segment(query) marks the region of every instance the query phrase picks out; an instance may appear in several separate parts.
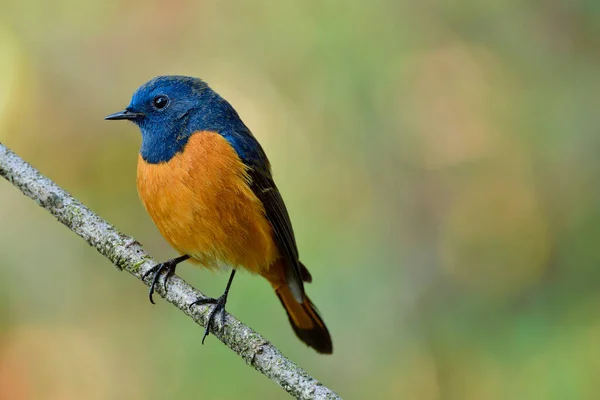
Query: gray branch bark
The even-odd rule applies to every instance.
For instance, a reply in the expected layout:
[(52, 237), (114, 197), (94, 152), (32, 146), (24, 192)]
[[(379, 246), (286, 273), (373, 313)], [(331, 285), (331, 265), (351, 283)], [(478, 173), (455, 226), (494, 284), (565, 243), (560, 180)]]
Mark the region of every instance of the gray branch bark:
[[(60, 222), (84, 239), (100, 253), (110, 260), (118, 269), (126, 271), (142, 281), (142, 276), (156, 263), (135, 239), (120, 232), (72, 196), (0, 143), (0, 175), (1, 175), (57, 218)], [(215, 330), (211, 333), (236, 353), (249, 365), (276, 383), (294, 397), (301, 399), (340, 399), (339, 395), (323, 385), (286, 357), (263, 337), (228, 313), (223, 331)], [(163, 285), (157, 285), (157, 292), (173, 305), (200, 325), (204, 327), (211, 306), (200, 306), (189, 309), (188, 305), (200, 296), (206, 297), (174, 274), (169, 280), (167, 294), (163, 289)], [(150, 277), (143, 282), (150, 285)]]

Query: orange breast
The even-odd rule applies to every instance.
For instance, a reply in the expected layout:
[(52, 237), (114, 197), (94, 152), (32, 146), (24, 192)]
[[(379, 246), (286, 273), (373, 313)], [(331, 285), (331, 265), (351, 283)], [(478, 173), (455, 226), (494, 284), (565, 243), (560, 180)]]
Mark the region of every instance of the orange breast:
[(245, 268), (256, 273), (264, 272), (278, 257), (278, 251), (272, 236), (272, 229), (264, 214), (263, 206), (249, 187), (246, 168), (235, 151), (224, 138), (216, 133), (204, 131), (193, 134), (183, 152), (178, 154), (166, 163), (148, 164), (139, 155), (137, 173), (137, 185), (139, 194), (149, 214), (166, 240), (180, 253), (189, 255), (195, 261), (209, 268), (229, 266)]

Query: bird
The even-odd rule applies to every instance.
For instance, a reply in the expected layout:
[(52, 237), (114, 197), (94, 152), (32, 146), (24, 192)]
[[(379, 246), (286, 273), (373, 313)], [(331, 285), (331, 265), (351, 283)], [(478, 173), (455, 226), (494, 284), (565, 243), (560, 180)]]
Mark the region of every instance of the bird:
[(270, 163), (263, 149), (231, 104), (210, 88), (204, 80), (187, 76), (167, 75), (153, 78), (138, 88), (124, 110), (106, 116), (105, 120), (129, 120), (139, 127), (142, 139), (137, 166), (137, 190), (142, 203), (161, 234), (180, 256), (154, 266), (143, 276), (153, 275), (148, 298), (153, 303), (152, 295), (162, 275), (166, 293), (168, 280), (178, 265), (186, 260), (212, 270), (231, 270), (225, 290), (219, 298), (199, 298), (188, 306), (207, 304), (213, 305), (206, 324), (202, 344), (212, 329), (218, 329), (216, 318), (220, 315), (220, 330), (225, 327), (225, 306), (236, 271), (242, 269), (264, 277), (270, 283), (284, 308), (295, 333), (302, 342), (322, 354), (331, 354), (333, 349), (331, 336), (317, 309), (306, 294), (304, 284), (312, 282), (311, 274), (301, 261), (289, 214), (282, 197), (273, 179)]

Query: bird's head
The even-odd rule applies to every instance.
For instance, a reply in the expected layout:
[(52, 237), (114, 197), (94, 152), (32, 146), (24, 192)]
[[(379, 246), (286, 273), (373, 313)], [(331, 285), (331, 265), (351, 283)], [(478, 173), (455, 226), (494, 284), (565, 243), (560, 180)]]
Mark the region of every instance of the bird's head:
[(159, 76), (147, 82), (137, 89), (133, 95), (130, 104), (122, 111), (106, 116), (105, 120), (128, 120), (133, 122), (140, 128), (142, 135), (142, 143), (141, 154), (146, 161), (155, 163), (167, 161), (184, 147), (190, 135), (195, 131), (203, 129), (208, 117), (219, 113), (219, 104), (222, 99), (211, 90), (205, 82), (197, 78), (182, 76)]
[(204, 102), (206, 92), (210, 90), (205, 82), (197, 78), (181, 76), (159, 76), (147, 82), (138, 88), (133, 95), (130, 103), (124, 110), (105, 117), (106, 120), (129, 120), (139, 125), (143, 135), (158, 134), (166, 128), (173, 128), (193, 112), (201, 108)]
[(159, 76), (147, 82), (137, 89), (125, 110), (109, 115), (104, 119), (111, 120), (130, 120), (140, 127), (142, 135), (141, 157), (147, 162), (154, 163), (166, 162), (183, 150), (191, 135), (200, 131), (211, 131), (219, 133), (227, 139), (242, 158), (249, 157), (257, 157), (262, 151), (231, 105), (216, 93), (203, 81), (197, 78), (182, 76)]

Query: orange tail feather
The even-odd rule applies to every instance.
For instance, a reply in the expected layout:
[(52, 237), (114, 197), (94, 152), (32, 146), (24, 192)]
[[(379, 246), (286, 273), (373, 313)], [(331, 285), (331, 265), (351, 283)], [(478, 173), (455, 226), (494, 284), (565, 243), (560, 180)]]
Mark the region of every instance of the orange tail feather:
[(329, 333), (315, 306), (306, 295), (302, 303), (297, 302), (287, 285), (283, 285), (275, 289), (276, 293), (287, 313), (291, 324), (298, 338), (311, 347), (320, 353), (327, 354), (332, 354), (332, 341)]

